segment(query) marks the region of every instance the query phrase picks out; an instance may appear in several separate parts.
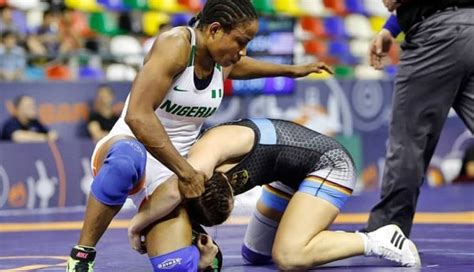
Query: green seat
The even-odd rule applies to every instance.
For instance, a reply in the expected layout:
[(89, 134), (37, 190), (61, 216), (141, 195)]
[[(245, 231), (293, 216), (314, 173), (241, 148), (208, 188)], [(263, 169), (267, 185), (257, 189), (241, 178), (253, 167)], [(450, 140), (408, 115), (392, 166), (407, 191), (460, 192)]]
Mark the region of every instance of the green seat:
[(117, 18), (111, 14), (109, 13), (97, 12), (90, 14), (89, 20), (89, 24), (90, 28), (96, 32), (106, 35), (111, 36), (115, 35), (120, 34), (123, 32), (119, 27), (118, 25)]
[(148, 2), (148, 0), (124, 0), (124, 2), (125, 6), (129, 7), (129, 8), (141, 10), (145, 10), (149, 9)]
[(274, 8), (273, 7), (273, 1), (271, 0), (252, 0), (253, 5), (259, 14), (274, 14), (275, 12)]
[(353, 79), (354, 77), (354, 68), (350, 66), (342, 65), (335, 65), (334, 68), (334, 76), (339, 79)]

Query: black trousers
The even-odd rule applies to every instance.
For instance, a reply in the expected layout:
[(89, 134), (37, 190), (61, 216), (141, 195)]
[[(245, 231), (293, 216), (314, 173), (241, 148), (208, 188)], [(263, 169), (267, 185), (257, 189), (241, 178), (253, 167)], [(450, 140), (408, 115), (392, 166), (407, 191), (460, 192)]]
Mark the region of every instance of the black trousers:
[(418, 23), (410, 32), (402, 46), (399, 70), (396, 78), (389, 135), (389, 147), (387, 151), (381, 191), (381, 201), (372, 208), (366, 230), (371, 231), (388, 224), (398, 224), (407, 236), (410, 234), (418, 198), (425, 173), (431, 159), (450, 108), (454, 109), (472, 133), (474, 129), (474, 8), (465, 8), (439, 12)]

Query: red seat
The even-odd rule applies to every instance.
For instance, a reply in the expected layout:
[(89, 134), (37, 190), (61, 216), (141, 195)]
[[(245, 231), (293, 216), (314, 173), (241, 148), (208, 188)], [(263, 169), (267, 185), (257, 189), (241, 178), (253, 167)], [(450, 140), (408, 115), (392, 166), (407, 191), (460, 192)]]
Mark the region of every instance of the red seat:
[(326, 35), (324, 25), (320, 19), (312, 17), (302, 17), (300, 21), (303, 30), (313, 33), (316, 36), (321, 37)]
[(70, 72), (69, 68), (63, 65), (53, 65), (46, 68), (46, 75), (47, 79), (54, 80), (71, 80), (72, 78), (71, 72)]
[(324, 4), (327, 8), (331, 10), (337, 15), (344, 15), (348, 13), (347, 8), (346, 10), (345, 2), (341, 0), (323, 0)]
[(196, 12), (201, 10), (203, 6), (201, 0), (178, 0), (178, 2), (179, 4), (184, 6), (191, 10)]
[(322, 41), (318, 40), (309, 40), (311, 41), (307, 41), (303, 42), (303, 46), (307, 54), (312, 54), (318, 56), (322, 56), (327, 54), (327, 48), (326, 44)]

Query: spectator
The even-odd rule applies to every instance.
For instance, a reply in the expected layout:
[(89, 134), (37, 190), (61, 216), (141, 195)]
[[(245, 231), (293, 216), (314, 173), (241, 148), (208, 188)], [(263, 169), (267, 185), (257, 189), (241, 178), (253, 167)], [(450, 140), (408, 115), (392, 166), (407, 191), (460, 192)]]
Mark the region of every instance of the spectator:
[(58, 15), (54, 12), (49, 10), (44, 12), (43, 17), (43, 21), (41, 25), (37, 29), (36, 33), (40, 42), (46, 53), (50, 56), (56, 55), (59, 51), (60, 44), (59, 37), (59, 19)]
[(82, 48), (83, 42), (81, 38), (80, 27), (78, 23), (75, 15), (75, 11), (67, 9), (62, 12), (59, 22), (59, 33), (60, 47), (59, 49), (60, 53), (74, 53)]
[(100, 85), (97, 90), (95, 99), (94, 104), (94, 108), (89, 117), (87, 125), (87, 129), (88, 133), (92, 139), (96, 142), (106, 135), (112, 128), (115, 123), (119, 118), (119, 114), (115, 113), (113, 109), (114, 93), (110, 86), (106, 85)]
[(12, 117), (6, 121), (2, 129), (1, 138), (3, 140), (11, 141), (19, 143), (34, 142), (44, 142), (49, 140), (54, 141), (59, 137), (55, 131), (50, 130), (41, 123), (37, 118), (36, 104), (33, 97), (25, 95), (21, 95), (15, 99), (14, 103), (15, 107), (15, 111)]
[(22, 35), (20, 36), (26, 35), (26, 33), (23, 33), (21, 28), (20, 27), (13, 19), (13, 14), (14, 10), (10, 7), (6, 6), (1, 9), (0, 20), (0, 34), (2, 34), (5, 32), (12, 32), (17, 33)]
[(469, 146), (465, 152), (463, 158), (461, 170), (458, 177), (453, 180), (453, 183), (474, 182), (474, 144), (470, 146)]
[(0, 48), (0, 78), (6, 80), (19, 80), (23, 78), (24, 71), (26, 66), (26, 57), (25, 53), (23, 49), (17, 45), (17, 35), (13, 32), (7, 31), (2, 34), (3, 48)]

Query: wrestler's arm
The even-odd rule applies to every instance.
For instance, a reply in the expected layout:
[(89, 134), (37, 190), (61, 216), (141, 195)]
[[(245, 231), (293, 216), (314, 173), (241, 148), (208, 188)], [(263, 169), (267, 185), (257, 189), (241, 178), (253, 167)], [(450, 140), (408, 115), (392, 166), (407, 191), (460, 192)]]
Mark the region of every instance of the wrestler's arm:
[[(192, 147), (188, 155), (188, 162), (197, 170), (203, 172), (208, 176), (212, 176), (215, 168), (235, 158), (240, 158), (249, 152), (253, 146), (254, 138), (254, 134), (250, 129), (236, 126), (220, 126), (211, 129), (204, 134)], [(139, 242), (140, 234), (144, 229), (157, 220), (164, 217), (172, 211), (180, 204), (183, 199), (179, 192), (177, 176), (173, 175), (165, 182), (157, 188), (142, 206), (138, 213), (132, 218), (129, 228), (129, 238), (133, 248), (138, 248)]]
[(323, 62), (312, 63), (299, 65), (291, 65), (277, 64), (258, 60), (247, 56), (243, 56), (240, 61), (233, 65), (224, 69), (224, 76), (233, 79), (249, 79), (267, 77), (276, 77), (278, 76), (293, 77), (293, 78), (306, 76), (312, 73), (320, 73), (324, 71), (333, 74), (332, 69)]

